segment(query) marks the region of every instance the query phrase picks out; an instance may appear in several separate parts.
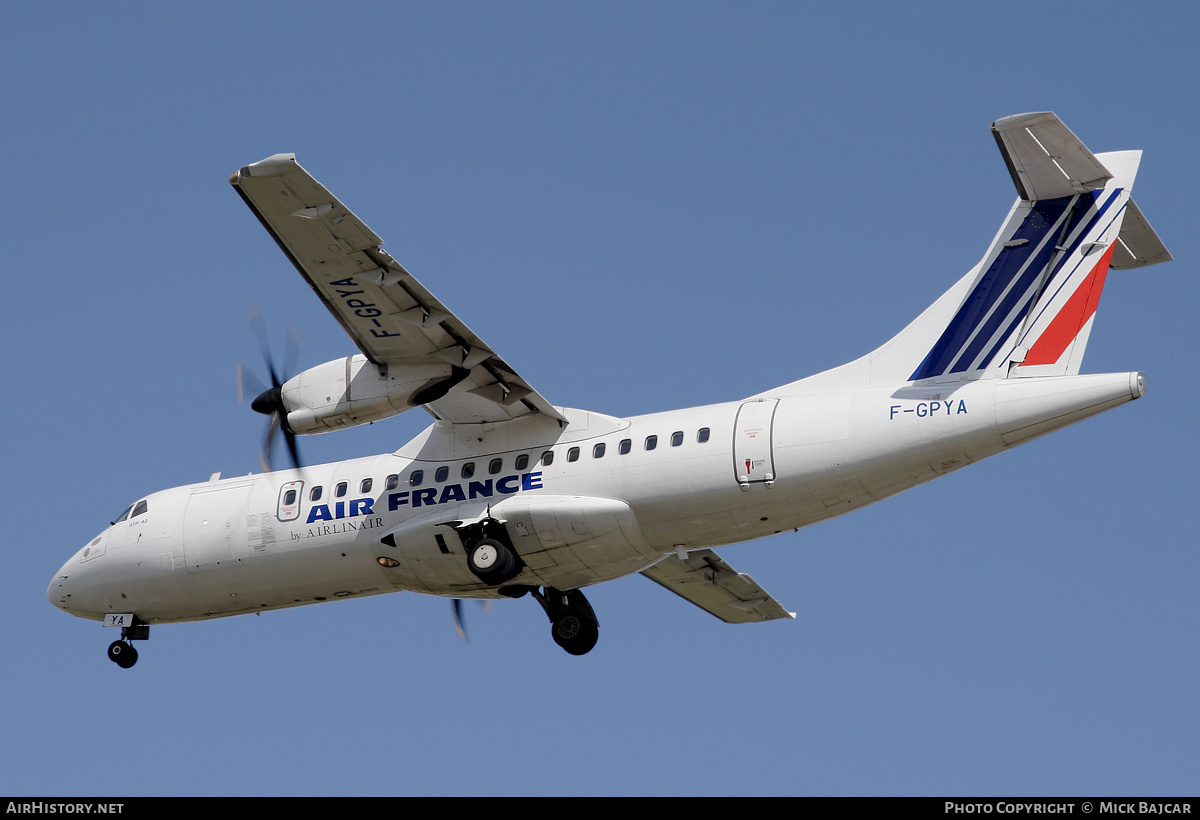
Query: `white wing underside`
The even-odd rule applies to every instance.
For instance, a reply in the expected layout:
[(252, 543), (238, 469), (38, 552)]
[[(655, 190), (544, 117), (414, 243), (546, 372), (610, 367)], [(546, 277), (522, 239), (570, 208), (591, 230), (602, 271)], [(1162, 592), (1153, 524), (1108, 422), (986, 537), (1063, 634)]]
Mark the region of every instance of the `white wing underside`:
[(277, 243), (369, 360), (376, 365), (452, 364), (461, 380), (443, 396), (422, 405), (435, 417), (457, 423), (498, 422), (538, 413), (562, 422), (566, 419), (416, 279), (381, 248), (383, 241), (296, 162), (293, 154), (278, 154), (243, 168), (229, 180)]

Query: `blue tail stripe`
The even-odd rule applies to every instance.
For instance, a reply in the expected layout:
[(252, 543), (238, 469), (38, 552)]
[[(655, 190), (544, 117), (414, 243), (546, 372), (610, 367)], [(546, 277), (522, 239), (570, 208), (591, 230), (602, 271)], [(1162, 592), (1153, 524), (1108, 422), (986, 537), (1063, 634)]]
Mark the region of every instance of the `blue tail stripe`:
[[(1064, 253), (1060, 262), (1051, 273), (1041, 293), (1051, 293), (1051, 287), (1062, 272), (1078, 246), (1093, 230), (1098, 222), (1118, 196), (1119, 189), (1095, 210), (1085, 227), (1077, 233), (1075, 239), (1070, 243), (1069, 250)], [(1018, 311), (1012, 320), (980, 364), (981, 369), (989, 366), (1006, 343), (1011, 342), (1011, 337), (1025, 317), (1026, 311)], [(1078, 212), (1086, 214), (1084, 207), (1092, 203), (1081, 200)], [(1074, 269), (1078, 267), (1078, 262)]]
[[(1115, 219), (1119, 218), (1124, 213), (1124, 206), (1114, 213), (1110, 212), (1110, 206), (1116, 202), (1123, 189), (1119, 188), (1114, 190), (1112, 194), (1101, 206), (1092, 222), (1087, 227), (1084, 232), (1084, 236), (1093, 235), (1100, 236)], [(1034, 324), (1038, 321), (1045, 310), (1049, 308), (1057, 294), (1057, 289), (1054, 294), (1049, 295), (1041, 300), (1041, 308), (1033, 319)], [(1077, 267), (1068, 273), (1066, 277), (1056, 276), (1057, 288), (1061, 289), (1070, 278), (1079, 265), (1084, 265), (1087, 257), (1082, 257), (1078, 260)], [(1102, 228), (1098, 227), (1103, 217), (1107, 217), (1107, 224)], [(1051, 290), (1049, 283), (1042, 293), (1050, 294)]]
[(1073, 197), (1066, 197), (1058, 199), (1038, 201), (1009, 240), (1028, 239), (1027, 243), (1021, 246), (1003, 248), (916, 371), (910, 377), (910, 381), (945, 374), (964, 346), (968, 344), (978, 326), (1004, 292), (1011, 281), (1023, 268), (1041, 270), (1053, 249), (1052, 243), (1047, 242), (1039, 255), (1041, 264), (1036, 260), (1026, 268), (1026, 263), (1068, 207)]
[[(999, 347), (1023, 319), (1023, 312), (1017, 308), (1032, 297), (1032, 291), (1054, 253), (1054, 242), (1047, 242), (1038, 254), (1034, 262), (1026, 268), (1015, 285), (1007, 294), (994, 312), (976, 334), (949, 372), (956, 373), (975, 369), (973, 365), (985, 348), (996, 336), (996, 331), (1003, 326), (1007, 327), (994, 344), (994, 349)], [(1084, 233), (1076, 230), (1092, 209), (1093, 201), (1089, 196), (1086, 200), (1081, 198), (1068, 217), (1069, 226), (1062, 236), (1070, 236), (1075, 233), (1075, 244), (1079, 242)], [(1060, 257), (1064, 263), (1074, 249), (1073, 245)]]

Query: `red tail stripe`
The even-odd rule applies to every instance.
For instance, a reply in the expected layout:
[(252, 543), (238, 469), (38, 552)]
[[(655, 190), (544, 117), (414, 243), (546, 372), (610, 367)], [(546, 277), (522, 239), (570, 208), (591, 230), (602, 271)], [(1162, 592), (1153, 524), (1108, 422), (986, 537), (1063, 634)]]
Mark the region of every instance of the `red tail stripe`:
[(1026, 366), (1056, 363), (1096, 310), (1104, 285), (1111, 258), (1115, 248), (1115, 242), (1108, 249), (1031, 348), (1022, 364)]

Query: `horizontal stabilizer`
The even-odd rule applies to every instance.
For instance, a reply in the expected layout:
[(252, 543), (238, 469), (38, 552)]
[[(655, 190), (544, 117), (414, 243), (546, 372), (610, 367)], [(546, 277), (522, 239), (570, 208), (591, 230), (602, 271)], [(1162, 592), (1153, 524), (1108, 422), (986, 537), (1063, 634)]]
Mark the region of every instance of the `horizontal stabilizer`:
[(1022, 200), (1031, 201), (1059, 198), (1102, 188), (1113, 175), (1052, 112), (1011, 115), (993, 123), (991, 128)]
[(688, 553), (686, 560), (670, 557), (642, 572), (643, 575), (727, 623), (748, 623), (795, 617), (794, 613), (788, 612), (749, 576), (735, 571), (712, 550), (704, 549)]
[(1124, 219), (1111, 260), (1110, 267), (1118, 270), (1136, 268), (1174, 260), (1172, 256), (1163, 244), (1134, 201), (1130, 199), (1126, 208)]

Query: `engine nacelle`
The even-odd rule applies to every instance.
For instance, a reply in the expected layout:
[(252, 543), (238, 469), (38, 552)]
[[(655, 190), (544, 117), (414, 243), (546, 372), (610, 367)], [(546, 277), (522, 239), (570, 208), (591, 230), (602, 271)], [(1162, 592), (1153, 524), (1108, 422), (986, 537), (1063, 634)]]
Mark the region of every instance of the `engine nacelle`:
[(397, 415), (419, 405), (439, 398), (467, 375), (468, 371), (448, 364), (394, 365), (382, 368), (368, 361), (365, 356), (358, 354), (313, 367), (288, 380), (281, 389), (288, 425), (295, 434), (311, 435), (352, 427)]

